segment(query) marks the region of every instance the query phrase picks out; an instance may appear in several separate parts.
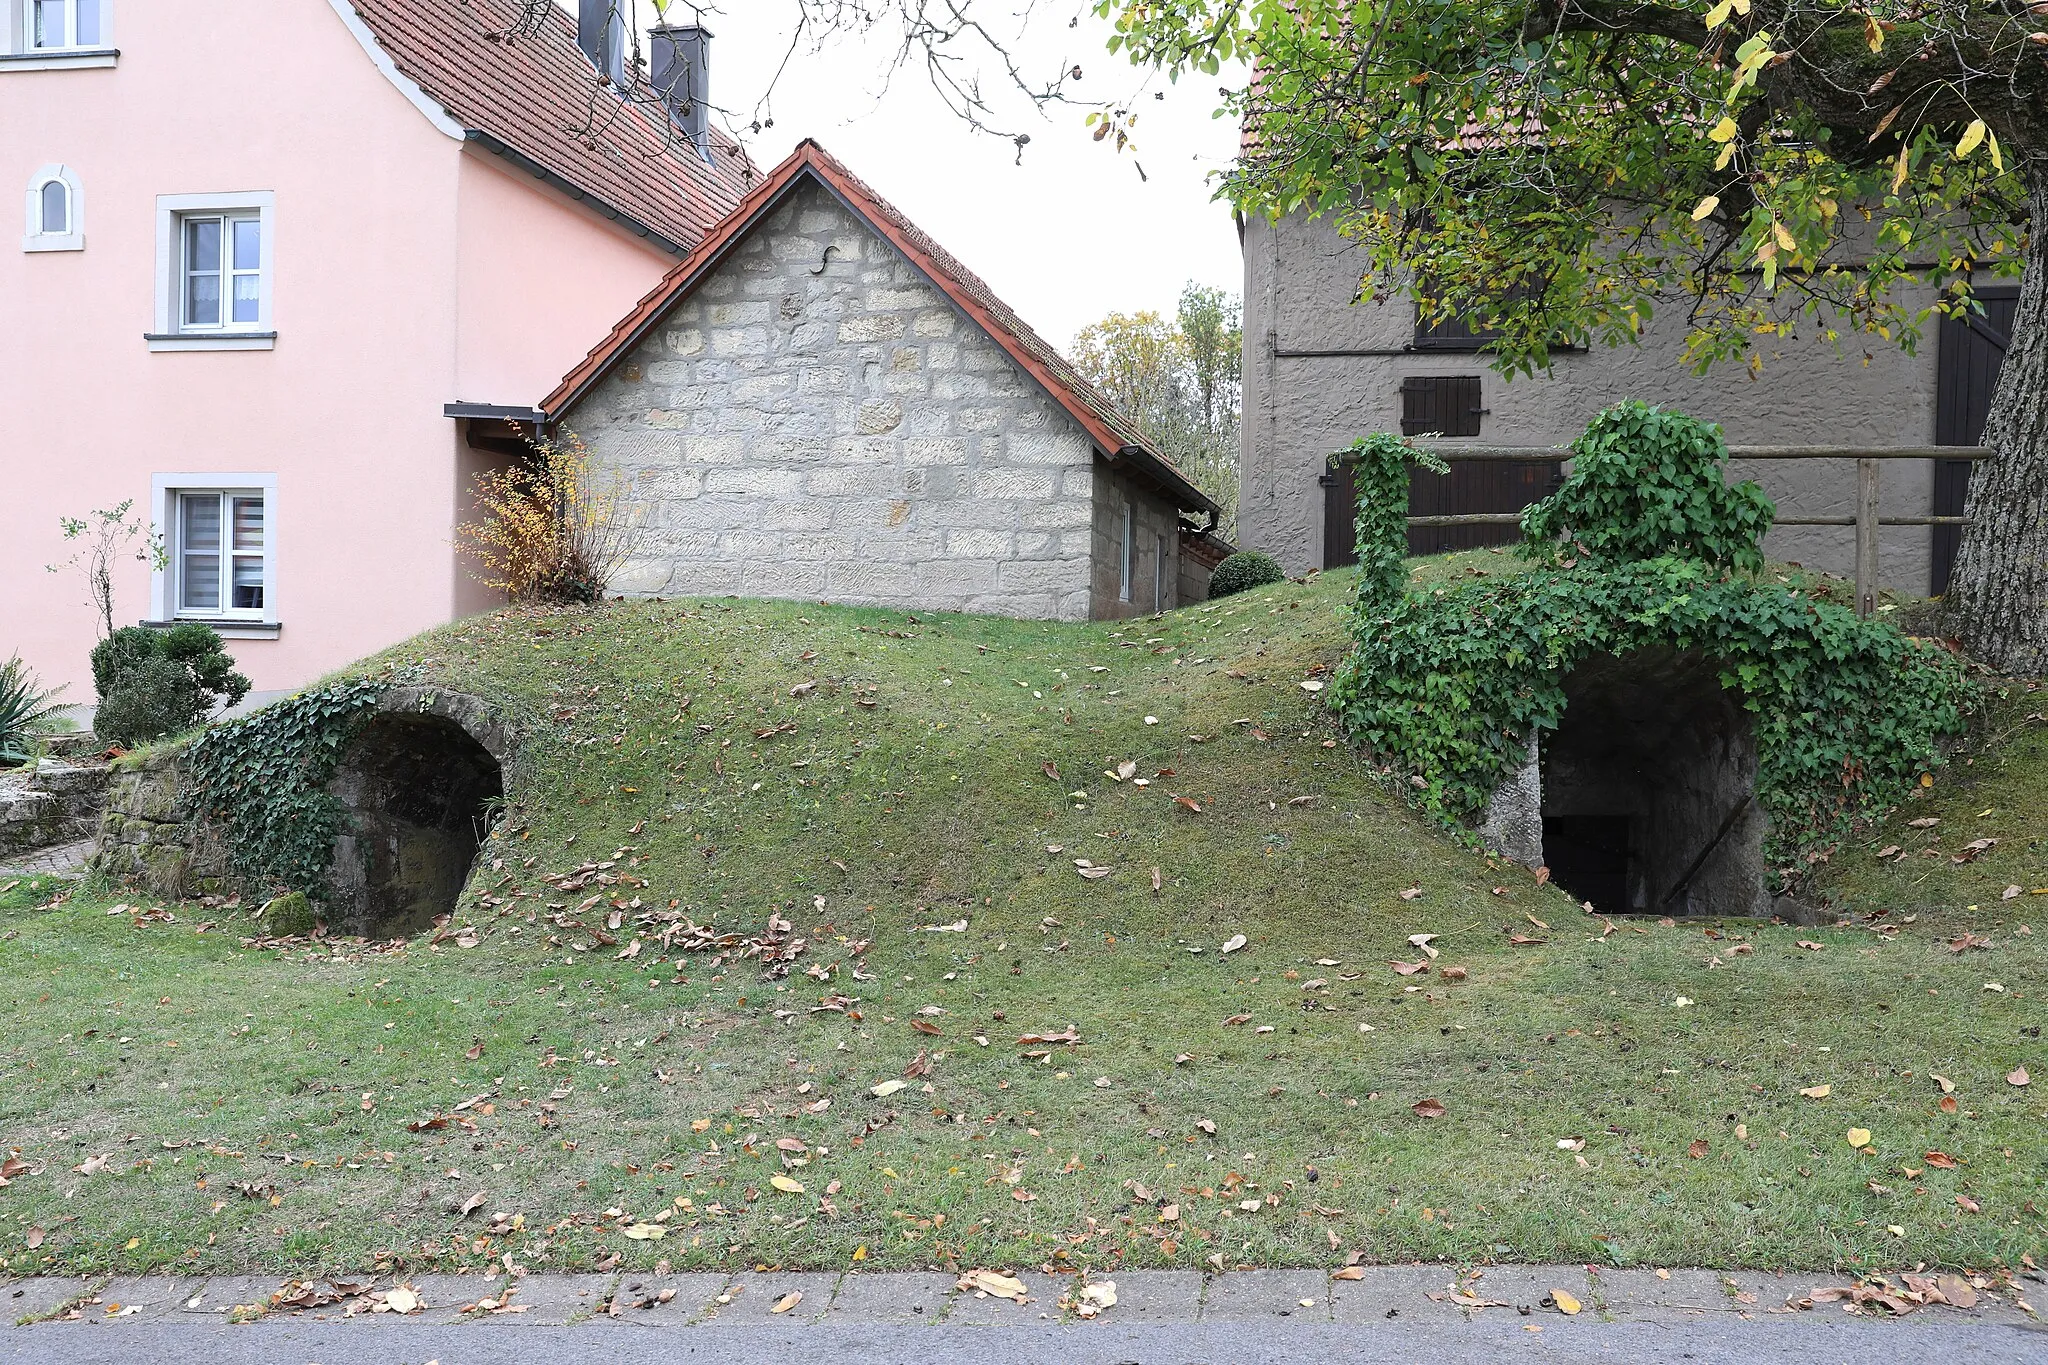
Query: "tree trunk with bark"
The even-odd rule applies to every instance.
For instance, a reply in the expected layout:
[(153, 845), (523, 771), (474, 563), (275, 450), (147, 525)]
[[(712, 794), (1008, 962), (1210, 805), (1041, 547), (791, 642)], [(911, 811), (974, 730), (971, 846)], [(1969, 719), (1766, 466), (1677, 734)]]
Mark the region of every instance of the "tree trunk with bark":
[(1971, 480), (1965, 513), (1971, 520), (1963, 531), (1946, 601), (1948, 629), (1972, 656), (2007, 674), (2048, 674), (2048, 164), (2037, 159), (2031, 169), (2029, 250), (2017, 311), (1982, 440), (1996, 454), (1978, 466)]

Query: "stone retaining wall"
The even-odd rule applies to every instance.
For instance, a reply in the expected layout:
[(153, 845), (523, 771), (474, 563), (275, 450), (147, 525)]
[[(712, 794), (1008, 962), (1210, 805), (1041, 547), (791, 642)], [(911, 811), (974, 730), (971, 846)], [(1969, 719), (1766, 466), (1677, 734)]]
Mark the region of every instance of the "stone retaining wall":
[(40, 759), (33, 770), (17, 770), (0, 776), (0, 858), (91, 837), (105, 798), (110, 773), (106, 766), (68, 763), (57, 759)]
[(137, 882), (154, 895), (173, 899), (192, 894), (226, 894), (233, 889), (224, 848), (211, 828), (189, 811), (185, 797), (181, 747), (153, 752), (115, 769), (90, 867), (110, 879)]

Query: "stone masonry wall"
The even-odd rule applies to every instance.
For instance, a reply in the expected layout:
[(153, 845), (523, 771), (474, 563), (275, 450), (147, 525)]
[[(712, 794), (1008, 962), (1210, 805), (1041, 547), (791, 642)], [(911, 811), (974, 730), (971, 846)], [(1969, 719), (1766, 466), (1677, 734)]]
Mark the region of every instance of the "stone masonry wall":
[(96, 826), (108, 783), (108, 769), (98, 764), (76, 764), (44, 757), (31, 767), (0, 774), (0, 858), (11, 857), (31, 850), (90, 837)]
[(1089, 438), (1067, 414), (895, 250), (818, 183), (800, 185), (562, 422), (624, 481), (642, 532), (615, 589), (634, 595), (726, 593), (1069, 619), (1089, 616), (1096, 460)]
[(213, 830), (187, 809), (181, 765), (182, 747), (151, 752), (117, 767), (90, 865), (94, 871), (117, 881), (139, 883), (152, 894), (167, 898), (222, 893), (233, 889), (225, 852)]
[[(1179, 519), (1176, 509), (1150, 497), (1144, 487), (1120, 472), (1104, 468), (1098, 471), (1093, 528), (1093, 618), (1118, 619), (1149, 614), (1183, 605), (1180, 570)], [(1132, 509), (1132, 568), (1128, 601), (1121, 596), (1121, 573), (1125, 507)]]

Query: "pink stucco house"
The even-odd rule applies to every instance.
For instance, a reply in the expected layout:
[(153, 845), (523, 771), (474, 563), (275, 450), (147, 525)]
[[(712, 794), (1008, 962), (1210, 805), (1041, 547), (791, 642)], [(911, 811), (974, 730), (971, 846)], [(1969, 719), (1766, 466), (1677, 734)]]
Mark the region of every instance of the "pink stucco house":
[(20, 249), (0, 238), (0, 399), (8, 416), (0, 538), (0, 657), (14, 650), (73, 701), (89, 702), (94, 622), (79, 584), (44, 568), (65, 556), (58, 520), (133, 499), (160, 527), (171, 555), (166, 572), (124, 562), (115, 600), (122, 621), (198, 618), (218, 627), (260, 693), (290, 688), (416, 631), (492, 604), (451, 549), (473, 474), (508, 457), (499, 420), (544, 394), (748, 192), (757, 175), (741, 147), (704, 126), (702, 29), (657, 30), (650, 55), (666, 104), (634, 66), (604, 0), (585, 0), (583, 16), (521, 0), (0, 0), (0, 180), (21, 192)]

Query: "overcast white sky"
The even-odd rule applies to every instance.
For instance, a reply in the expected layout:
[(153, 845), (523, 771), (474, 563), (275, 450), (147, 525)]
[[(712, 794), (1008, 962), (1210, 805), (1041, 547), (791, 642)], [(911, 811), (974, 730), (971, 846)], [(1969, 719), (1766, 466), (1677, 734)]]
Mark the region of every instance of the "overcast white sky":
[[(773, 127), (753, 135), (745, 125), (791, 47), (796, 0), (699, 0), (712, 33), (712, 93), (765, 168), (779, 162), (803, 137), (814, 137), (984, 279), (1043, 336), (1064, 350), (1078, 328), (1110, 311), (1171, 310), (1188, 279), (1240, 293), (1243, 267), (1229, 207), (1212, 201), (1209, 173), (1226, 164), (1237, 144), (1234, 123), (1213, 119), (1217, 81), (1142, 93), (1138, 157), (1149, 179), (1141, 180), (1131, 158), (1092, 141), (1080, 107), (1055, 107), (1042, 119), (1018, 98), (1002, 102), (1008, 125), (1031, 135), (1020, 166), (1009, 144), (971, 131), (941, 105), (921, 67), (888, 74), (896, 30), (880, 30), (866, 41), (840, 38), (819, 51), (799, 46), (773, 90)], [(1108, 27), (1089, 16), (1084, 0), (1037, 0), (1016, 49), (1036, 75), (1079, 63), (1085, 74), (1073, 91), (1088, 99), (1122, 98), (1138, 90), (1142, 74), (1103, 50)], [(1017, 13), (1033, 0), (981, 0), (990, 19), (1005, 18), (1016, 37)], [(1000, 75), (990, 70), (986, 89), (999, 88)]]

